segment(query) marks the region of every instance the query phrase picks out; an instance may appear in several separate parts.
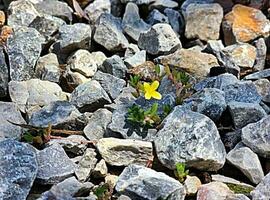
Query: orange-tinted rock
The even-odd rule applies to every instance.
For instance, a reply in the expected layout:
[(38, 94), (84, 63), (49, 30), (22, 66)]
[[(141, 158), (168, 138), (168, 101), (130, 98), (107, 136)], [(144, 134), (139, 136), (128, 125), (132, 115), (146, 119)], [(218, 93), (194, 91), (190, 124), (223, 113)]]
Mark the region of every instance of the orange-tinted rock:
[(248, 42), (257, 38), (258, 37), (262, 36), (266, 37), (269, 36), (270, 30), (270, 22), (266, 17), (260, 10), (238, 4), (233, 7), (233, 8), (231, 12), (226, 15), (225, 16), (223, 23), (223, 27), (225, 43), (227, 46), (236, 42)]
[(4, 12), (0, 10), (0, 26), (3, 26), (5, 23), (5, 13)]
[(11, 27), (7, 26), (3, 26), (1, 30), (0, 37), (0, 44), (3, 45), (5, 44), (9, 36), (13, 33), (13, 29)]

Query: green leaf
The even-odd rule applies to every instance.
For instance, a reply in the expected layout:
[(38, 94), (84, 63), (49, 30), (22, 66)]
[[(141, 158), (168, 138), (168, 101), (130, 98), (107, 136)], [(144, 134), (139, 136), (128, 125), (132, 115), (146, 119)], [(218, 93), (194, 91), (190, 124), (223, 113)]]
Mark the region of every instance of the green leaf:
[(188, 170), (185, 170), (185, 164), (183, 163), (177, 163), (176, 165), (176, 169), (175, 174), (179, 180), (180, 182), (184, 182), (185, 179), (189, 172)]
[(28, 143), (32, 143), (33, 142), (33, 138), (35, 138), (31, 135), (32, 134), (28, 132), (23, 135), (23, 139)]
[(160, 71), (160, 66), (159, 65), (155, 65), (155, 71), (157, 75), (160, 75), (161, 69)]
[(102, 199), (107, 191), (108, 191), (109, 187), (105, 184), (103, 185), (102, 185), (98, 187), (94, 190), (94, 194), (99, 198), (97, 199)]

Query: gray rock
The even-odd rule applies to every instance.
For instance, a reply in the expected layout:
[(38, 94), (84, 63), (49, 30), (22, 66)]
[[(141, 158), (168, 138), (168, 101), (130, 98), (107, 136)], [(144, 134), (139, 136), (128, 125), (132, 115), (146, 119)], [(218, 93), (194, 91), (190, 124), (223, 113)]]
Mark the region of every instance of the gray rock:
[(106, 163), (104, 159), (101, 159), (96, 165), (96, 166), (93, 171), (92, 173), (93, 177), (97, 178), (101, 178), (106, 177), (107, 173), (108, 173), (108, 169)]
[(106, 128), (107, 126), (111, 121), (112, 113), (106, 109), (100, 109), (96, 111), (95, 111), (91, 117), (88, 123), (85, 127), (83, 131), (86, 137), (90, 140), (97, 140), (103, 138), (106, 132)]
[(127, 166), (131, 164), (146, 165), (149, 160), (153, 157), (153, 148), (151, 142), (142, 141), (138, 140), (125, 139), (109, 138), (104, 138), (99, 140), (97, 144), (97, 148), (101, 156), (109, 165), (116, 166)]
[(267, 79), (261, 79), (254, 81), (254, 83), (258, 92), (262, 97), (262, 100), (267, 103), (270, 103), (270, 81)]
[(142, 166), (134, 165), (130, 165), (126, 167), (119, 177), (115, 188), (117, 192), (126, 195), (132, 199), (166, 199), (171, 200), (175, 199), (180, 200), (184, 200), (185, 196), (185, 190), (183, 186), (176, 180), (170, 177), (165, 174)]
[(17, 126), (14, 125), (8, 122), (9, 121), (20, 124), (24, 124), (26, 123), (21, 114), (18, 107), (15, 103), (9, 102), (0, 102), (0, 141), (8, 138), (17, 139), (21, 139), (22, 133), (23, 133), (23, 129), (21, 127)]
[(270, 192), (269, 188), (270, 180), (270, 173), (268, 173), (263, 179), (257, 187), (251, 192), (252, 200), (268, 200), (270, 197)]
[(45, 80), (53, 82), (58, 83), (61, 75), (61, 72), (59, 67), (59, 63), (57, 57), (57, 55), (52, 53), (50, 53), (48, 54), (43, 56), (38, 59), (35, 69), (35, 73), (36, 77), (42, 79), (40, 80)]
[(133, 68), (146, 62), (146, 52), (147, 51), (144, 50), (140, 51), (136, 53), (132, 56), (129, 57), (124, 60), (124, 62), (128, 68)]
[(60, 27), (66, 24), (67, 23), (63, 20), (57, 17), (54, 17), (46, 14), (42, 16), (37, 16), (29, 25), (29, 27), (35, 28), (41, 35), (43, 35), (46, 40), (46, 43), (48, 43), (54, 40), (55, 39), (55, 35), (58, 31)]
[(5, 59), (5, 55), (3, 49), (4, 48), (0, 48), (0, 97), (4, 97), (6, 96), (8, 91), (7, 92), (8, 87), (9, 77), (8, 66)]
[(69, 7), (67, 3), (61, 1), (53, 0), (42, 0), (35, 4), (34, 5), (34, 6), (39, 13), (44, 14), (45, 14), (61, 18), (66, 21), (72, 22), (72, 15), (73, 11), (72, 8)]
[(38, 171), (36, 179), (37, 182), (44, 185), (51, 184), (55, 184), (60, 182), (66, 179), (67, 178), (72, 176), (75, 170), (75, 166), (71, 160), (69, 159), (64, 150), (59, 144), (54, 144), (37, 153), (38, 169)]
[(269, 78), (270, 76), (270, 69), (266, 69), (264, 70), (250, 74), (244, 77), (245, 80), (255, 80), (263, 78)]
[(214, 3), (214, 0), (186, 0), (186, 2), (185, 0), (181, 6), (181, 8), (182, 12), (186, 13), (187, 7), (191, 4), (209, 4)]
[(32, 109), (37, 107), (39, 108), (43, 106), (47, 105), (51, 102), (61, 100), (66, 100), (67, 98), (65, 94), (63, 93), (61, 88), (58, 84), (47, 81), (43, 81), (38, 79), (30, 79), (32, 80), (18, 82), (20, 81), (10, 81), (9, 84), (9, 92), (12, 102), (13, 102), (19, 107), (20, 111), (24, 113), (27, 112)]
[(59, 28), (59, 41), (60, 49), (62, 53), (69, 53), (74, 51), (78, 49), (90, 49), (91, 45), (91, 26), (83, 23), (76, 23), (72, 25), (64, 25)]
[(184, 31), (185, 22), (183, 17), (178, 11), (168, 8), (167, 7), (164, 11), (164, 12), (168, 18), (168, 20), (173, 29), (176, 33), (182, 34)]
[(41, 16), (40, 15), (31, 2), (32, 1), (19, 0), (17, 1), (12, 1), (9, 6), (8, 9), (8, 19), (7, 24), (13, 28), (15, 28), (19, 26), (29, 26), (29, 25), (37, 16)]
[(206, 88), (194, 94), (189, 98), (184, 100), (183, 105), (186, 108), (190, 109), (195, 112), (198, 112), (207, 116), (214, 121), (218, 121), (222, 114), (225, 110), (227, 106), (226, 102), (225, 101), (225, 96), (224, 92), (218, 89), (214, 88)]
[(134, 3), (128, 3), (126, 6), (125, 12), (123, 18), (123, 28), (125, 33), (130, 36), (133, 40), (138, 41), (139, 37), (141, 32), (147, 31), (151, 26), (143, 21), (140, 17), (139, 13), (139, 9), (137, 5)]
[(154, 1), (155, 0), (121, 0), (121, 3), (126, 4), (130, 2), (132, 2), (138, 5), (147, 4), (148, 4)]
[(239, 129), (235, 131), (222, 134), (222, 140), (225, 147), (227, 151), (229, 151), (233, 149), (240, 141), (241, 143), (241, 130)]
[(154, 55), (167, 54), (173, 53), (175, 51), (180, 48), (181, 48), (181, 43), (175, 32), (173, 30), (169, 24), (164, 24), (158, 23), (160, 24), (155, 24), (152, 28), (145, 32), (141, 32), (138, 42), (139, 49), (140, 48), (147, 51), (147, 53)]
[(85, 152), (78, 164), (76, 171), (75, 169), (75, 174), (79, 181), (84, 182), (89, 178), (96, 165), (97, 162), (95, 150), (90, 148), (87, 148)]
[(33, 28), (21, 27), (16, 29), (12, 35), (8, 38), (7, 43), (7, 52), (9, 61), (10, 69), (9, 73), (11, 80), (21, 81), (24, 80), (28, 80), (34, 76), (35, 65), (41, 53), (42, 48), (42, 44), (44, 41), (44, 39), (37, 30)]
[(77, 200), (70, 195), (66, 193), (59, 193), (61, 192), (56, 193), (56, 194), (50, 191), (46, 191), (48, 192), (43, 193), (41, 197), (36, 200), (46, 200), (50, 199), (59, 200), (65, 199), (66, 200)]
[(158, 131), (157, 136), (154, 142), (158, 158), (163, 165), (171, 169), (175, 169), (175, 164), (179, 162), (184, 163), (189, 167), (192, 167), (200, 170), (215, 171), (219, 169), (224, 165), (226, 154), (224, 146), (221, 140), (217, 129), (214, 123), (207, 117), (201, 114), (187, 110), (180, 106), (177, 106), (166, 118), (162, 123), (163, 127), (162, 129)]
[(149, 10), (155, 9), (155, 8), (159, 10), (164, 10), (166, 8), (174, 8), (178, 7), (178, 3), (176, 1), (170, 0), (158, 0), (154, 1), (151, 5), (150, 3)]
[(94, 24), (98, 18), (99, 18), (101, 14), (106, 13), (111, 13), (111, 8), (112, 4), (110, 0), (95, 0), (87, 6), (84, 10), (84, 11), (89, 18), (91, 24)]
[(124, 87), (125, 87), (126, 83), (123, 79), (120, 79), (110, 74), (101, 72), (102, 71), (98, 71), (93, 78), (95, 80), (99, 82), (102, 87), (108, 94), (113, 100), (117, 98), (121, 92)]
[(167, 23), (168, 25), (169, 21), (167, 16), (166, 16), (158, 10), (156, 9), (155, 9), (151, 11), (148, 16), (146, 22), (151, 25), (153, 25), (159, 23)]
[(211, 183), (204, 184), (200, 187), (197, 193), (197, 199), (199, 200), (204, 198), (208, 200), (226, 200), (226, 197), (233, 194), (233, 193), (227, 185), (223, 183), (219, 182), (209, 182)]
[(262, 38), (260, 38), (254, 42), (254, 46), (256, 47), (256, 57), (255, 62), (253, 68), (254, 69), (258, 71), (260, 71), (264, 69), (265, 65), (266, 55), (267, 51), (267, 47), (264, 39)]
[(104, 71), (110, 74), (111, 74), (116, 77), (120, 78), (124, 78), (126, 77), (127, 67), (124, 63), (122, 59), (117, 55), (115, 55), (111, 57), (106, 59), (103, 64)]
[(270, 141), (269, 134), (268, 134), (270, 130), (270, 117), (268, 114), (268, 116), (255, 123), (253, 123), (249, 124), (242, 129), (242, 142), (247, 146), (253, 151), (259, 155), (263, 157), (269, 158), (270, 156)]
[(228, 108), (230, 112), (234, 125), (235, 128), (238, 129), (242, 128), (250, 123), (253, 123), (258, 121), (267, 115), (263, 108), (258, 104), (250, 103), (235, 102), (231, 102), (228, 104)]
[(107, 104), (111, 103), (111, 101), (108, 95), (104, 89), (102, 87), (99, 82), (95, 80), (91, 80), (78, 86), (75, 90), (71, 93), (70, 102), (74, 105), (82, 112), (91, 112), (96, 110)]
[(248, 197), (243, 194), (234, 194), (227, 196), (225, 200), (250, 200)]
[(23, 143), (13, 140), (7, 139), (9, 140), (0, 141), (0, 160), (1, 164), (0, 171), (0, 186), (1, 190), (0, 195), (0, 199), (10, 199), (10, 200), (14, 199), (26, 200), (34, 181), (37, 174), (38, 169), (38, 165), (36, 156), (36, 152), (34, 148), (28, 144)]
[(140, 50), (136, 44), (134, 44), (130, 43), (125, 52), (124, 59), (125, 57), (125, 59), (130, 57), (134, 55), (139, 52), (140, 52)]
[(218, 4), (214, 3), (216, 4), (190, 4), (187, 8), (185, 14), (186, 27), (185, 30), (185, 35), (188, 39), (192, 39), (197, 38), (204, 41), (212, 40), (216, 40), (219, 39), (220, 28), (223, 17), (223, 11), (222, 7)]
[(264, 175), (262, 167), (260, 161), (258, 157), (250, 148), (246, 147), (242, 147), (238, 148), (236, 146), (236, 148), (232, 150), (228, 153), (226, 158), (228, 162), (237, 168), (245, 174), (249, 179), (249, 180), (255, 184), (257, 184), (263, 179)]
[(112, 51), (117, 51), (125, 49), (128, 45), (128, 41), (125, 36), (124, 37), (122, 23), (120, 18), (117, 18), (107, 13), (103, 13), (99, 18), (96, 23), (95, 28), (94, 38), (95, 42), (96, 42), (106, 48), (107, 50)]

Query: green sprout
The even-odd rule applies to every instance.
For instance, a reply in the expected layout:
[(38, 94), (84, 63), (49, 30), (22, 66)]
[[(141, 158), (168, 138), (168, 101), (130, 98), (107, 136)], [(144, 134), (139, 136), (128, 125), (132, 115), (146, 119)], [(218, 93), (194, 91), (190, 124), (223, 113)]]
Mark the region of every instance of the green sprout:
[(190, 171), (185, 169), (185, 164), (183, 163), (177, 163), (176, 166), (175, 175), (181, 183), (184, 182), (184, 181), (186, 177), (189, 173), (189, 172)]

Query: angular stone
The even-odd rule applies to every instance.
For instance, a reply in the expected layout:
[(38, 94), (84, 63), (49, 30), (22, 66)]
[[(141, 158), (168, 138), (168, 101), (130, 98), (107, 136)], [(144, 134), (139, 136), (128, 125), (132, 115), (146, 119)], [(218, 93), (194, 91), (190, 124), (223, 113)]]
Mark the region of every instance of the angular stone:
[(201, 185), (201, 182), (199, 178), (195, 176), (190, 176), (188, 174), (184, 183), (184, 185), (186, 192), (187, 196), (192, 196), (196, 194), (198, 190)]
[(168, 20), (173, 29), (176, 33), (180, 33), (180, 34), (184, 32), (184, 26), (185, 24), (183, 16), (177, 11), (170, 8), (166, 8), (164, 11), (164, 12), (168, 18)]
[(86, 137), (90, 140), (97, 140), (103, 138), (105, 135), (107, 126), (111, 121), (112, 113), (106, 109), (100, 109), (93, 113), (93, 114), (89, 120), (88, 124), (85, 127), (83, 131)]
[(223, 27), (224, 37), (226, 46), (227, 45), (233, 44), (236, 42), (248, 42), (257, 38), (261, 36), (265, 37), (269, 36), (270, 28), (270, 23), (268, 19), (266, 17), (260, 10), (245, 6), (238, 4), (236, 5), (235, 5), (230, 13), (226, 14), (222, 25)]
[(223, 17), (223, 11), (222, 7), (218, 4), (214, 3), (216, 4), (190, 4), (187, 8), (185, 13), (186, 27), (185, 32), (185, 36), (189, 39), (197, 38), (204, 41), (212, 40), (216, 40), (219, 39), (220, 28)]
[(106, 59), (103, 64), (104, 71), (110, 74), (111, 74), (116, 77), (120, 78), (124, 78), (126, 77), (127, 67), (124, 63), (122, 59), (117, 55), (115, 55), (111, 57)]
[(225, 110), (227, 106), (225, 99), (225, 95), (224, 92), (218, 89), (212, 88), (206, 88), (194, 94), (189, 98), (184, 100), (183, 105), (186, 108), (190, 109), (195, 112), (198, 112), (207, 116), (214, 121), (218, 121), (222, 114)]
[(233, 122), (235, 128), (238, 129), (242, 128), (250, 123), (253, 123), (258, 121), (268, 115), (266, 113), (264, 110), (259, 104), (249, 103), (235, 102), (233, 101), (228, 104), (228, 108), (230, 112)]
[(198, 51), (190, 49), (180, 49), (174, 53), (166, 56), (162, 56), (156, 59), (162, 64), (165, 65), (167, 64), (174, 67), (179, 68), (189, 73), (199, 79), (202, 79), (208, 76), (209, 73), (211, 68), (219, 65), (217, 60), (216, 57), (210, 54), (198, 52)]
[(95, 80), (91, 80), (78, 86), (75, 90), (71, 93), (70, 102), (74, 105), (82, 112), (91, 112), (96, 110), (107, 104), (111, 103), (111, 101), (108, 95), (104, 89), (102, 87), (99, 82)]
[[(155, 67), (156, 69), (156, 67), (155, 63), (154, 63), (150, 61), (147, 61), (143, 63), (130, 69), (129, 70), (128, 72), (134, 75), (140, 76), (142, 78), (140, 79), (147, 80), (152, 80), (150, 79), (157, 75), (156, 74)], [(162, 68), (161, 66), (160, 68)], [(160, 85), (162, 85), (161, 83)]]
[(1, 165), (0, 169), (0, 186), (1, 190), (0, 195), (0, 199), (14, 199), (26, 200), (34, 181), (37, 174), (38, 169), (38, 165), (36, 155), (36, 151), (31, 145), (8, 139), (9, 140), (0, 141), (0, 161)]
[(7, 92), (8, 87), (9, 77), (8, 66), (5, 59), (5, 55), (3, 49), (4, 48), (0, 48), (0, 97), (4, 97), (6, 96), (8, 91)]
[(226, 198), (226, 200), (250, 200), (248, 197), (242, 194), (231, 194), (233, 195), (228, 195)]
[(178, 7), (178, 3), (176, 1), (170, 0), (155, 0), (157, 1), (153, 1), (153, 3), (149, 5), (149, 10), (155, 9), (155, 8), (159, 10), (164, 10), (166, 8), (174, 8)]
[(99, 18), (96, 23), (95, 28), (94, 38), (95, 42), (96, 42), (106, 48), (107, 50), (112, 51), (116, 51), (125, 49), (128, 45), (128, 41), (125, 36), (124, 37), (122, 23), (120, 18), (117, 18), (109, 14), (105, 13), (103, 13)]
[(233, 193), (226, 184), (218, 182), (210, 182), (212, 183), (205, 184), (200, 187), (197, 194), (197, 200), (226, 200), (226, 197), (229, 195), (233, 194)]
[(51, 184), (55, 184), (60, 182), (64, 180), (69, 177), (71, 177), (75, 170), (75, 166), (71, 160), (69, 159), (64, 150), (59, 144), (54, 144), (50, 146), (37, 153), (38, 167), (38, 171), (36, 179), (37, 182), (44, 185)]
[(76, 170), (75, 169), (75, 174), (79, 181), (84, 182), (89, 178), (92, 172), (95, 167), (97, 162), (95, 150), (90, 148), (87, 148), (85, 152), (78, 164), (78, 166)]
[(7, 51), (9, 62), (10, 68), (10, 72), (9, 72), (11, 80), (19, 81), (28, 80), (34, 76), (35, 65), (41, 53), (42, 48), (42, 44), (44, 41), (44, 39), (37, 30), (33, 28), (21, 27), (16, 29), (14, 33), (8, 38), (7, 43)]
[(270, 173), (268, 173), (263, 179), (257, 187), (251, 192), (252, 200), (266, 200), (270, 198), (270, 192), (269, 188), (270, 182)]
[(102, 157), (106, 162), (107, 163), (113, 166), (127, 166), (131, 164), (146, 165), (148, 161), (152, 158), (153, 154), (153, 148), (151, 142), (147, 142), (138, 140), (125, 139), (109, 138), (104, 138), (99, 140), (97, 144), (97, 148)]
[(244, 77), (244, 79), (249, 80), (255, 80), (263, 78), (269, 78), (270, 76), (270, 69), (264, 69), (264, 70), (250, 74)]
[(95, 80), (99, 82), (102, 87), (108, 94), (113, 100), (117, 98), (121, 92), (124, 87), (125, 87), (126, 83), (123, 79), (120, 79), (110, 74), (101, 72), (102, 71), (98, 71), (93, 78)]
[(140, 50), (136, 44), (133, 44), (131, 42), (125, 51), (124, 59), (125, 57), (125, 59), (130, 57), (134, 55), (139, 52), (140, 52)]
[(108, 173), (108, 169), (106, 163), (104, 159), (101, 160), (97, 163), (95, 168), (94, 169), (92, 173), (95, 178), (99, 178), (106, 177), (107, 173)]
[(133, 40), (138, 41), (139, 37), (141, 32), (144, 32), (148, 30), (151, 26), (143, 21), (140, 17), (139, 13), (139, 9), (137, 5), (133, 3), (129, 2), (126, 6), (125, 12), (123, 18), (123, 28), (126, 34), (130, 36)]
[(253, 151), (259, 155), (263, 157), (270, 158), (270, 140), (269, 136), (270, 126), (270, 117), (268, 114), (268, 116), (255, 123), (253, 123), (249, 124), (242, 129), (242, 142), (247, 146)]
[(154, 170), (142, 166), (134, 165), (130, 165), (126, 167), (119, 177), (116, 186), (116, 191), (122, 194), (126, 195), (132, 199), (171, 199), (184, 200), (186, 195), (184, 187), (176, 180), (170, 177), (163, 173), (154, 171)]
[(98, 18), (99, 18), (101, 14), (106, 13), (111, 13), (111, 1), (109, 0), (95, 0), (89, 4), (84, 10), (84, 11), (89, 18), (91, 24), (94, 24)]
[(60, 82), (64, 89), (65, 87), (65, 91), (72, 93), (76, 87), (87, 82), (91, 80), (91, 78), (87, 78), (81, 74), (80, 73), (71, 71), (68, 67), (62, 75), (60, 81)]
[(168, 16), (166, 16), (158, 10), (157, 9), (153, 9), (149, 14), (146, 20), (147, 23), (153, 26), (154, 24), (161, 23), (167, 23), (168, 25), (169, 21), (168, 18), (166, 17)]
[(256, 58), (255, 63), (253, 67), (255, 70), (260, 71), (264, 69), (265, 65), (266, 56), (267, 52), (267, 48), (264, 38), (260, 38), (254, 42), (254, 46), (256, 47)]
[(138, 40), (138, 44), (139, 48), (148, 51), (146, 52), (153, 55), (168, 54), (175, 52), (177, 49), (181, 48), (181, 43), (175, 32), (173, 30), (169, 24), (165, 24), (159, 23), (160, 24), (156, 24), (149, 29), (148, 31), (144, 32), (141, 33), (139, 38)]
[(136, 53), (132, 56), (128, 58), (127, 57), (124, 61), (125, 65), (129, 68), (133, 68), (146, 62), (146, 52), (147, 51), (143, 50), (141, 51), (140, 51)]
[(225, 147), (227, 151), (229, 151), (233, 149), (240, 141), (241, 143), (241, 131), (240, 129), (235, 131), (222, 134), (222, 140)]
[(221, 140), (216, 126), (209, 118), (201, 114), (187, 110), (180, 106), (177, 106), (166, 118), (162, 123), (163, 127), (162, 129), (158, 131), (157, 136), (154, 142), (158, 158), (164, 166), (171, 169), (175, 169), (175, 164), (179, 162), (184, 163), (189, 167), (192, 167), (200, 170), (215, 171), (221, 168), (224, 164), (226, 155), (225, 148)]
[(191, 4), (209, 4), (214, 3), (214, 0), (186, 0), (182, 3), (181, 7), (181, 11), (185, 14), (188, 6)]
[(270, 81), (267, 79), (261, 79), (254, 81), (254, 83), (258, 92), (262, 97), (262, 100), (266, 102), (270, 103)]
[(260, 161), (258, 157), (250, 148), (246, 147), (242, 147), (238, 148), (236, 146), (236, 148), (232, 150), (228, 153), (226, 158), (229, 163), (236, 167), (241, 171), (249, 178), (249, 180), (255, 184), (257, 184), (263, 179), (264, 175), (262, 167)]

